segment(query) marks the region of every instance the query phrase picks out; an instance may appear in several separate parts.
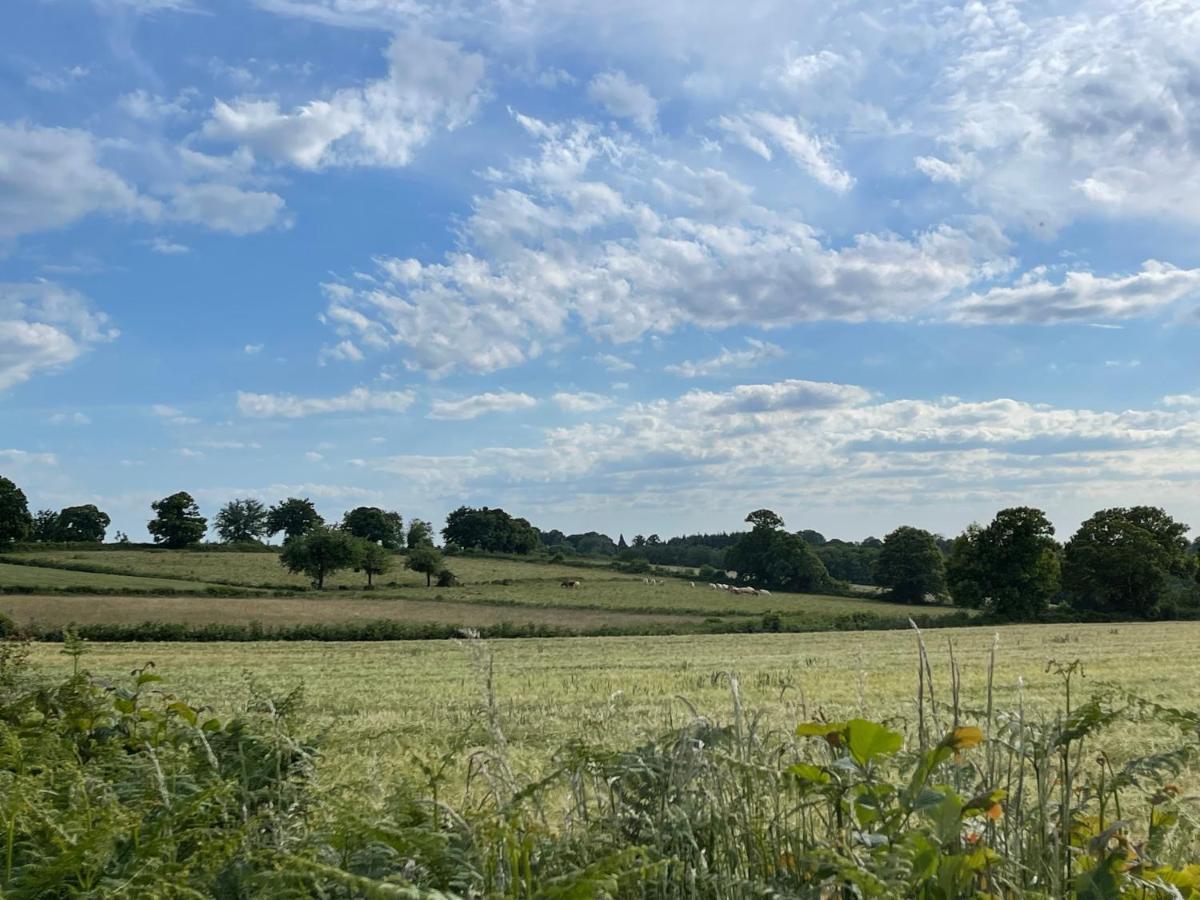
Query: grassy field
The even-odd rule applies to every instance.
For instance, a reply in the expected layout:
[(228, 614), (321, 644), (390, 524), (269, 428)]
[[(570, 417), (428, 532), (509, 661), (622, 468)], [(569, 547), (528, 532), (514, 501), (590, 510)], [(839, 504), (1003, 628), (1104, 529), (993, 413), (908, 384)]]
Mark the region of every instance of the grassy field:
[[(579, 567), (467, 556), (446, 560), (462, 583), (452, 588), (428, 588), (422, 575), (403, 569), (403, 557), (396, 557), (395, 569), (378, 579), (376, 589), (367, 593), (362, 575), (347, 570), (328, 579), (323, 621), (338, 622), (354, 618), (347, 601), (376, 601), (384, 598), (406, 600), (441, 622), (473, 622), (472, 614), (455, 608), (456, 603), (515, 609), (504, 621), (523, 622), (562, 621), (564, 616), (551, 610), (571, 611), (580, 623), (598, 621), (600, 612), (608, 624), (635, 625), (634, 615), (650, 616), (641, 622), (674, 620), (681, 625), (707, 617), (760, 617), (766, 613), (779, 613), (788, 625), (815, 626), (839, 616), (865, 613), (903, 621), (915, 612), (932, 616), (953, 612), (951, 607), (914, 607), (888, 603), (877, 598), (775, 593), (769, 596), (737, 596), (709, 588), (705, 583), (673, 578), (648, 579), (600, 567)], [(288, 591), (308, 587), (305, 577), (286, 573), (272, 553), (252, 553), (133, 550), (129, 551), (49, 551), (14, 554), (14, 558), (40, 562), (39, 566), (0, 565), (0, 585), (40, 586), (48, 591), (65, 586), (105, 588), (203, 590), (213, 582), (242, 587), (271, 586)], [(115, 621), (126, 621), (140, 608), (153, 620), (186, 609), (233, 613), (235, 618), (208, 621), (241, 621), (246, 605), (172, 606), (127, 603), (112, 607)], [(302, 608), (309, 622), (321, 606), (292, 607), (275, 598), (256, 599), (256, 618), (280, 622), (285, 610)], [(562, 580), (580, 580), (579, 588), (563, 589)], [(48, 614), (41, 621), (51, 623), (59, 621)], [(195, 622), (190, 611), (186, 621)]]
[(213, 623), (242, 624), (260, 623), (267, 628), (299, 625), (386, 621), (413, 623), (438, 623), (478, 628), (505, 623), (542, 625), (558, 629), (580, 631), (653, 625), (676, 630), (701, 624), (703, 618), (696, 616), (552, 608), (500, 606), (483, 603), (450, 603), (428, 600), (359, 598), (329, 599), (304, 595), (292, 598), (242, 598), (155, 596), (0, 595), (0, 611), (19, 625), (58, 628), (73, 624), (136, 624), (154, 620), (197, 626)]
[(202, 591), (210, 585), (201, 582), (164, 577), (105, 574), (35, 566), (8, 564), (0, 561), (0, 587), (25, 586), (51, 590), (78, 589), (94, 589), (100, 592), (127, 590), (132, 591)]
[[(762, 715), (761, 727), (787, 729), (804, 720), (864, 715), (885, 720), (907, 733), (914, 727), (915, 640), (911, 631), (863, 634), (736, 635), (492, 641), (495, 698), (514, 760), (529, 771), (541, 770), (556, 750), (576, 737), (611, 746), (628, 746), (645, 736), (689, 720), (694, 711), (727, 721), (730, 716), (729, 672), (738, 675), (744, 705)], [(280, 693), (303, 685), (308, 732), (322, 734), (340, 777), (383, 778), (460, 740), (469, 746), (485, 742), (480, 673), (463, 647), (453, 641), (392, 643), (116, 644), (93, 646), (84, 661), (89, 669), (112, 677), (154, 660), (172, 692), (221, 700), (221, 713), (244, 701), (251, 681)], [(926, 631), (936, 688), (943, 702), (948, 701), (950, 643), (961, 668), (964, 706), (982, 706), (989, 648), (999, 634), (995, 699), (999, 708), (1057, 709), (1062, 703), (1062, 679), (1046, 670), (1048, 661), (1081, 660), (1085, 670), (1072, 686), (1077, 699), (1110, 684), (1162, 703), (1191, 707), (1200, 678), (1200, 622), (1107, 626), (1009, 626), (999, 629), (968, 628)], [(1150, 752), (1159, 738), (1156, 731), (1130, 728), (1108, 748), (1117, 758), (1129, 751)], [(45, 670), (66, 671), (70, 664), (55, 645), (36, 645), (34, 663)]]

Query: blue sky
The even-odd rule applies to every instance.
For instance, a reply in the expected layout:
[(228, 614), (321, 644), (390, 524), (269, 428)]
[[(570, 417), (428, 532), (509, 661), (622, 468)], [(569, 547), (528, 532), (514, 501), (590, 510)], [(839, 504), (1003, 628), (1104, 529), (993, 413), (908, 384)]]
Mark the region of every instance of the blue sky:
[(738, 528), (747, 510), (771, 506), (792, 525), (854, 539), (910, 523), (951, 534), (1009, 504), (1040, 505), (1066, 534), (1098, 507), (1158, 503), (1186, 522), (1200, 520), (1200, 242), (1200, 13), (1191, 2), (755, 3), (347, 0), (12, 0), (0, 33), (0, 467), (41, 508), (95, 501), (133, 538), (143, 538), (151, 500), (186, 488), (210, 515), (230, 497), (309, 495), (329, 517), (366, 502), (437, 521), (459, 503), (501, 505), (545, 528), (650, 534)]

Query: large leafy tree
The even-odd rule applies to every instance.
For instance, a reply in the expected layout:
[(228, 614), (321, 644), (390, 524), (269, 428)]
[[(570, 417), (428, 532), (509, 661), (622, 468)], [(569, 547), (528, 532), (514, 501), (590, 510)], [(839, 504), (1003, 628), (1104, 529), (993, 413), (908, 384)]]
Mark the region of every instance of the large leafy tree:
[(283, 532), (285, 543), (324, 524), (324, 520), (317, 511), (311, 500), (307, 498), (289, 498), (271, 507), (267, 519), (267, 531), (271, 536)]
[(829, 576), (822, 562), (799, 535), (789, 533), (783, 529), (783, 519), (769, 510), (755, 510), (745, 520), (753, 525), (752, 531), (742, 535), (728, 550), (725, 557), (725, 566), (738, 572), (738, 579), (743, 582), (773, 589), (803, 592), (812, 592), (829, 586)]
[(53, 542), (59, 540), (59, 512), (48, 509), (37, 510), (33, 518), (31, 534), (31, 540), (39, 542)]
[(393, 552), (380, 544), (365, 540), (361, 538), (355, 570), (364, 572), (367, 576), (367, 588), (373, 587), (373, 577), (384, 574), (391, 568), (393, 561)]
[(345, 513), (341, 527), (353, 535), (391, 550), (402, 549), (405, 545), (405, 537), (402, 518), (398, 512), (386, 511), (376, 507), (358, 507)]
[(107, 528), (111, 523), (110, 517), (92, 504), (64, 508), (57, 515), (56, 540), (72, 542), (103, 542)]
[(433, 545), (433, 530), (431, 524), (424, 520), (417, 518), (413, 518), (410, 522), (407, 534), (406, 541), (407, 547), (412, 548), (424, 545)]
[(986, 529), (974, 524), (954, 541), (947, 566), (947, 579), (951, 595), (956, 605), (974, 608), (986, 607), (998, 615), (1013, 619), (1030, 618), (1045, 610), (1049, 600), (1060, 590), (1060, 564), (1053, 526), (1041, 510), (1029, 507), (1016, 507), (1000, 511)]
[(409, 550), (405, 564), (406, 568), (427, 575), (427, 587), (431, 585), (433, 576), (441, 571), (443, 566), (443, 557), (440, 551), (431, 545), (420, 545)]
[(29, 512), (27, 499), (25, 495), (15, 483), (6, 477), (0, 476), (0, 545), (7, 543), (26, 540), (31, 533), (33, 521)]
[(280, 563), (291, 572), (306, 574), (317, 589), (323, 588), (324, 580), (330, 575), (340, 570), (358, 565), (362, 551), (362, 542), (340, 529), (326, 527), (322, 525), (287, 540), (280, 553)]
[(181, 491), (150, 504), (157, 517), (148, 522), (147, 527), (155, 542), (170, 548), (178, 548), (199, 542), (203, 537), (207, 529), (207, 520), (200, 515), (197, 504), (190, 494)]
[(893, 599), (909, 603), (923, 603), (930, 594), (937, 598), (946, 592), (945, 562), (934, 535), (927, 531), (909, 526), (901, 526), (886, 536), (875, 564), (875, 583), (888, 589)]
[(268, 533), (268, 511), (264, 503), (254, 498), (236, 498), (223, 505), (214, 519), (214, 526), (222, 541), (226, 543), (244, 543), (257, 542)]
[(1158, 507), (1138, 506), (1129, 508), (1113, 508), (1100, 511), (1084, 522), (1064, 548), (1063, 582), (1075, 605), (1084, 608), (1141, 616), (1151, 615), (1162, 600), (1172, 577), (1185, 578), (1194, 576), (1196, 561), (1188, 552), (1187, 525), (1177, 522)]
[(526, 519), (513, 517), (502, 509), (483, 507), (477, 509), (463, 506), (450, 513), (442, 532), (445, 542), (466, 548), (477, 548), (485, 551), (521, 554), (529, 554), (539, 546), (540, 540), (538, 531)]

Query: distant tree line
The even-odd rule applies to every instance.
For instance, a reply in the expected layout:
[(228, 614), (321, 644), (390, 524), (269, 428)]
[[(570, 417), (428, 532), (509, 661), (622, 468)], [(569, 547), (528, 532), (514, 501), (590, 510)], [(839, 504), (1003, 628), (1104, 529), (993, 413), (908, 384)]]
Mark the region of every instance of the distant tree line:
[[(1200, 614), (1196, 541), (1188, 543), (1188, 527), (1155, 506), (1116, 507), (1096, 512), (1063, 544), (1043, 511), (1027, 506), (1000, 510), (988, 525), (973, 524), (952, 540), (912, 526), (901, 526), (880, 539), (871, 537), (859, 542), (829, 540), (814, 530), (788, 531), (782, 518), (767, 508), (748, 514), (749, 531), (662, 538), (638, 534), (630, 542), (593, 531), (576, 534), (541, 530), (499, 508), (461, 506), (449, 514), (441, 532), (445, 553), (478, 552), (526, 555), (610, 557), (628, 567), (657, 565), (697, 568), (701, 577), (787, 591), (818, 592), (854, 584), (879, 586), (895, 601), (916, 604), (947, 601), (1009, 620), (1034, 620), (1053, 606), (1117, 616), (1142, 617)], [(394, 553), (406, 551), (405, 566), (426, 575), (428, 585), (454, 583), (429, 522), (414, 518), (406, 526), (399, 512), (364, 506), (346, 511), (339, 523), (328, 525), (309, 498), (289, 497), (269, 507), (256, 498), (236, 498), (221, 506), (211, 526), (226, 545), (255, 544), (282, 534), (281, 563), (292, 572), (304, 572), (319, 588), (330, 574), (348, 567), (365, 573), (369, 585), (391, 567)], [(26, 496), (11, 480), (0, 476), (0, 545), (24, 542), (103, 542), (111, 519), (92, 503), (30, 514)], [(154, 502), (147, 527), (155, 543), (168, 548), (190, 547), (202, 541), (210, 526), (191, 494), (180, 491)]]

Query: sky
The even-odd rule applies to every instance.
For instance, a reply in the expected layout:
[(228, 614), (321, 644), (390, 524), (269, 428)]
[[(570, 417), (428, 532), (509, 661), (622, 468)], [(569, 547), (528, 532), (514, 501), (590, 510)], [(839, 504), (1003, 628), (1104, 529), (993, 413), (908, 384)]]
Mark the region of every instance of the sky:
[(1012, 504), (1044, 508), (1064, 538), (1097, 508), (1145, 503), (1200, 524), (1200, 9), (1192, 0), (993, 2), (715, 0), (6, 0), (0, 32), (0, 471), (23, 487), (34, 509), (96, 502), (132, 539), (144, 539), (151, 500), (187, 489), (209, 516), (232, 497), (310, 496), (329, 519), (364, 503), (435, 521), (460, 504), (501, 506), (547, 530), (672, 534), (739, 529), (747, 511), (769, 506), (791, 526), (854, 540), (908, 523), (949, 535)]

